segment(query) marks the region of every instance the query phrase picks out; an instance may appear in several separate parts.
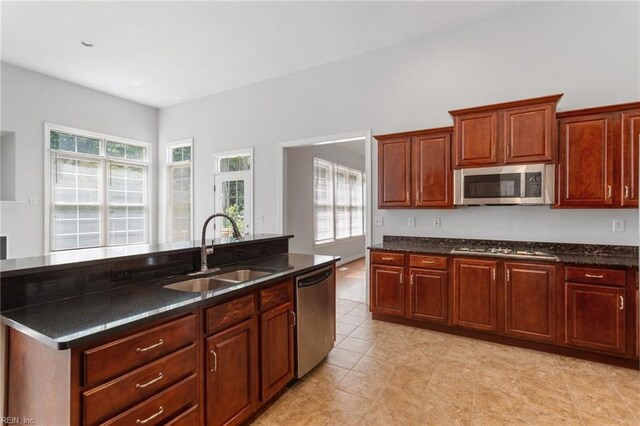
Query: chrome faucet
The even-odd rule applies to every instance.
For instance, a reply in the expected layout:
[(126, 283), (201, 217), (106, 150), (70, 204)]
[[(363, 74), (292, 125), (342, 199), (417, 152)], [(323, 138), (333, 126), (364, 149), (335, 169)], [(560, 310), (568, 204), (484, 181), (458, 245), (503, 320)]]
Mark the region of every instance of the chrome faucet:
[(201, 268), (200, 272), (205, 272), (209, 271), (207, 263), (207, 255), (213, 254), (214, 250), (214, 240), (212, 240), (211, 248), (207, 248), (206, 243), (206, 230), (208, 225), (211, 220), (217, 217), (223, 217), (229, 220), (232, 226), (233, 230), (233, 234), (235, 239), (241, 239), (242, 237), (240, 232), (234, 219), (230, 216), (224, 213), (215, 213), (207, 218), (204, 223), (202, 231), (201, 252)]

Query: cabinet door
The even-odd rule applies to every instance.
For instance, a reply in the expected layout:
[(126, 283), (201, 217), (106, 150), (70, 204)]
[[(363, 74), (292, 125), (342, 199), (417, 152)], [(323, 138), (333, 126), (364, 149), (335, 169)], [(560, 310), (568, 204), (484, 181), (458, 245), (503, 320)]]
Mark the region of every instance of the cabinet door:
[(622, 113), (622, 206), (638, 207), (638, 176), (639, 159), (638, 150), (640, 147), (640, 110), (629, 111)]
[(206, 373), (206, 407), (207, 425), (213, 426), (226, 425), (236, 425), (242, 423), (254, 410), (256, 399), (257, 352), (254, 319), (243, 322), (226, 330), (214, 335), (206, 340), (207, 353)]
[(555, 104), (544, 104), (533, 106), (513, 109), (505, 111), (503, 116), (504, 144), (504, 153), (505, 163), (544, 162), (554, 161), (554, 144)]
[(443, 271), (439, 271), (411, 268), (410, 274), (409, 317), (415, 319), (441, 323), (447, 323), (447, 311), (448, 273)]
[(404, 267), (399, 267), (371, 265), (370, 286), (371, 312), (389, 315), (404, 316), (405, 312), (405, 298)]
[(478, 166), (498, 164), (497, 150), (498, 136), (498, 112), (487, 112), (456, 116), (454, 120), (455, 158), (455, 167), (470, 166)]
[(625, 321), (624, 302), (625, 290), (621, 288), (567, 282), (565, 287), (566, 307), (566, 343), (569, 345), (592, 349), (605, 352), (618, 353), (625, 353)]
[(454, 324), (464, 327), (488, 331), (497, 331), (497, 291), (496, 277), (497, 261), (466, 259), (454, 259)]
[(432, 135), (414, 138), (412, 158), (414, 188), (415, 192), (415, 207), (448, 207), (452, 205), (452, 177), (450, 143), (451, 145), (450, 133), (439, 135)]
[(411, 139), (407, 137), (395, 139), (379, 141), (378, 148), (378, 203), (380, 208), (389, 207), (408, 207), (412, 205), (411, 190)]
[(612, 206), (613, 174), (613, 116), (609, 114), (596, 115), (566, 118), (559, 120), (560, 132), (560, 153), (559, 206)]
[(556, 331), (556, 267), (552, 266), (505, 262), (505, 297), (506, 301), (505, 312), (505, 332), (509, 335), (543, 341), (555, 341)]
[(262, 401), (266, 401), (290, 382), (294, 376), (294, 319), (293, 305), (289, 302), (260, 314), (261, 340), (261, 357)]

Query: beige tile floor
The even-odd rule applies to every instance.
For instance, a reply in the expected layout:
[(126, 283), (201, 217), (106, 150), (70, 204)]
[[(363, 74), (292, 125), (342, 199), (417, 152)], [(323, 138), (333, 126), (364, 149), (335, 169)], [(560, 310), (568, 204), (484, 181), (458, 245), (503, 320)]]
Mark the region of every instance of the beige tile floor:
[(324, 362), (296, 384), (255, 421), (255, 425), (552, 425), (615, 425), (640, 424), (640, 372), (632, 370), (464, 338), (410, 327), (371, 320), (365, 304), (340, 299), (337, 304), (339, 333), (336, 347)]

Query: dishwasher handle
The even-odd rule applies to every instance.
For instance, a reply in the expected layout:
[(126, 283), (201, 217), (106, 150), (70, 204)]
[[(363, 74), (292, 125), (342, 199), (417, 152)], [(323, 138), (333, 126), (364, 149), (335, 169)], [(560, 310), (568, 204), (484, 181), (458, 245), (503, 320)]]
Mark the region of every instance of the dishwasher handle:
[(333, 274), (333, 269), (334, 268), (330, 267), (321, 271), (315, 271), (309, 274), (296, 278), (296, 283), (298, 288), (301, 288), (313, 286), (323, 282), (330, 278)]

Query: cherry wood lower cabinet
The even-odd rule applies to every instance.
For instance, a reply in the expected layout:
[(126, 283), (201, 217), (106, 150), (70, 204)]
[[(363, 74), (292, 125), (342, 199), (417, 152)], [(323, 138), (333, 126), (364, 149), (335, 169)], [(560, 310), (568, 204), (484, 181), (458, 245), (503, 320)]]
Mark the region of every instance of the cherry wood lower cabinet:
[(261, 376), (262, 386), (262, 401), (266, 401), (275, 395), (294, 378), (294, 338), (295, 316), (292, 302), (287, 302), (260, 314), (261, 334), (261, 358), (262, 372)]
[(412, 268), (409, 270), (410, 276), (409, 307), (408, 317), (415, 319), (441, 323), (447, 323), (448, 317), (447, 313), (448, 309), (448, 273), (444, 271), (421, 269)]
[(556, 338), (556, 267), (536, 264), (505, 262), (505, 333), (512, 336), (545, 341), (554, 342)]
[(240, 424), (252, 414), (256, 404), (257, 351), (256, 327), (254, 317), (208, 338), (206, 346), (207, 364), (206, 373), (206, 413), (207, 425), (215, 426)]
[(372, 265), (370, 279), (370, 308), (373, 313), (380, 313), (388, 315), (405, 316), (405, 298), (404, 267), (376, 265)]
[(497, 261), (469, 259), (460, 259), (456, 258), (453, 262), (454, 271), (453, 288), (453, 323), (457, 326), (487, 331), (497, 331), (497, 308), (498, 304), (496, 272), (498, 265)]
[(565, 287), (566, 293), (566, 343), (569, 345), (587, 348), (605, 352), (618, 353), (625, 353), (625, 314), (624, 307), (625, 289), (600, 285), (582, 284), (567, 282)]

